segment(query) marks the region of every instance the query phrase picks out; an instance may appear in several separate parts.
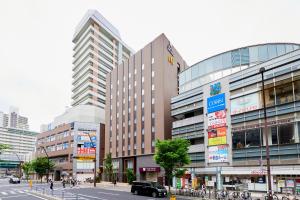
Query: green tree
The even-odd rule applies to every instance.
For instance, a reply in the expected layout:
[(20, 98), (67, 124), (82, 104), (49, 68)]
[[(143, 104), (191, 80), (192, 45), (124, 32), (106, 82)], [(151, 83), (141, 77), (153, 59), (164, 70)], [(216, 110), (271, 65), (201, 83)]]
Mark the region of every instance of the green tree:
[(22, 166), (23, 171), (25, 175), (27, 181), (28, 181), (30, 173), (31, 173), (33, 169), (32, 168), (32, 163), (30, 162), (25, 162)]
[(106, 157), (104, 161), (104, 172), (106, 176), (107, 178), (108, 176), (108, 181), (112, 181), (113, 169), (112, 158), (111, 153), (107, 153), (109, 154), (106, 154)]
[(10, 145), (4, 144), (0, 144), (0, 154), (6, 150), (10, 149), (11, 148)]
[(157, 140), (155, 145), (156, 149), (156, 151), (154, 157), (155, 162), (162, 167), (165, 171), (165, 175), (168, 181), (169, 189), (169, 194), (170, 192), (170, 184), (173, 176), (178, 176), (183, 173), (182, 167), (190, 163), (190, 158), (188, 154), (188, 149), (190, 145), (189, 141), (188, 140), (177, 138), (179, 139), (169, 140), (165, 140), (163, 141)]
[(53, 170), (55, 166), (54, 162), (50, 160), (48, 164), (48, 159), (45, 157), (39, 157), (32, 161), (32, 168), (37, 174), (40, 178), (42, 184), (42, 180), (43, 176), (49, 174), (49, 171)]
[(134, 173), (133, 169), (128, 168), (127, 171), (127, 182), (131, 185), (134, 180), (135, 182), (136, 178), (136, 177)]

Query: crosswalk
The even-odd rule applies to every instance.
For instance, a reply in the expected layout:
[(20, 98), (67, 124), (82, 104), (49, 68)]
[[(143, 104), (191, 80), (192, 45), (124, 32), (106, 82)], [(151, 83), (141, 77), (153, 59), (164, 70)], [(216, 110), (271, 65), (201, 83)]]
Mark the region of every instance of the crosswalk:
[(8, 191), (0, 191), (0, 197), (3, 196), (1, 197), (5, 196), (14, 195), (20, 194), (24, 194), (28, 192), (28, 190), (10, 190)]

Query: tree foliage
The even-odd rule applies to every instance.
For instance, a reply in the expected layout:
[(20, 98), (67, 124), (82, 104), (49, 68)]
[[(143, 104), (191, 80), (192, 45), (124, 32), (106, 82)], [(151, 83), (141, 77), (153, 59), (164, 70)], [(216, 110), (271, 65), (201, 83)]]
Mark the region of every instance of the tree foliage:
[(55, 165), (53, 161), (49, 160), (49, 164), (48, 161), (48, 159), (45, 157), (40, 157), (36, 158), (36, 159), (32, 161), (32, 168), (37, 174), (41, 179), (41, 183), (42, 181), (43, 176), (48, 174), (49, 172), (50, 171), (54, 169)]
[(189, 164), (190, 162), (190, 158), (188, 154), (188, 149), (190, 145), (189, 141), (188, 140), (177, 138), (179, 139), (169, 140), (165, 140), (163, 141), (157, 140), (155, 145), (156, 149), (155, 156), (154, 154), (154, 159), (158, 165), (160, 165), (165, 171), (165, 175), (168, 181), (169, 185), (169, 193), (170, 191), (170, 186), (171, 180), (173, 176), (179, 176), (179, 175), (184, 173), (183, 166)]
[(134, 173), (133, 169), (128, 168), (127, 171), (127, 182), (131, 185), (134, 180), (135, 182), (136, 178), (136, 177)]
[(30, 162), (24, 162), (26, 163), (22, 164), (22, 168), (25, 175), (27, 181), (28, 181), (30, 173), (34, 171), (33, 170), (32, 163)]
[(112, 181), (113, 170), (113, 166), (111, 153), (109, 153), (105, 155), (107, 156), (106, 157), (104, 161), (104, 172), (106, 176), (107, 178), (108, 176), (108, 181)]
[(4, 144), (0, 144), (0, 154), (6, 150), (10, 149), (11, 148), (10, 145)]

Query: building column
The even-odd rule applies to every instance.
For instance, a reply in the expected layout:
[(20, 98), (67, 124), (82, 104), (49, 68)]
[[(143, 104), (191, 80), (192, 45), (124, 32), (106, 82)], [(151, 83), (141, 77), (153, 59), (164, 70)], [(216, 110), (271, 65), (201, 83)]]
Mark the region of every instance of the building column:
[(299, 143), (300, 142), (299, 139), (299, 127), (298, 122), (295, 122), (294, 125), (294, 133), (295, 143)]

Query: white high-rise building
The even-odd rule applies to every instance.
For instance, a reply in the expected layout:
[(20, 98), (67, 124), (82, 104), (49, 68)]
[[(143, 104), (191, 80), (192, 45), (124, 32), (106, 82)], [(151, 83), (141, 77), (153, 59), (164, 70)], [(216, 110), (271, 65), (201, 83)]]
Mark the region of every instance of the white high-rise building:
[(18, 129), (29, 130), (28, 118), (23, 116), (19, 115), (19, 109), (16, 107), (10, 107), (9, 109), (9, 113), (7, 114), (1, 111), (0, 112), (0, 127), (16, 128)]
[(74, 50), (73, 70), (72, 106), (83, 104), (93, 105), (101, 108), (105, 108), (106, 80), (106, 74), (110, 72), (115, 67), (124, 60), (129, 58), (133, 52), (122, 40), (119, 31), (96, 10), (88, 10), (84, 17), (76, 28), (73, 40), (74, 45), (73, 52)]

